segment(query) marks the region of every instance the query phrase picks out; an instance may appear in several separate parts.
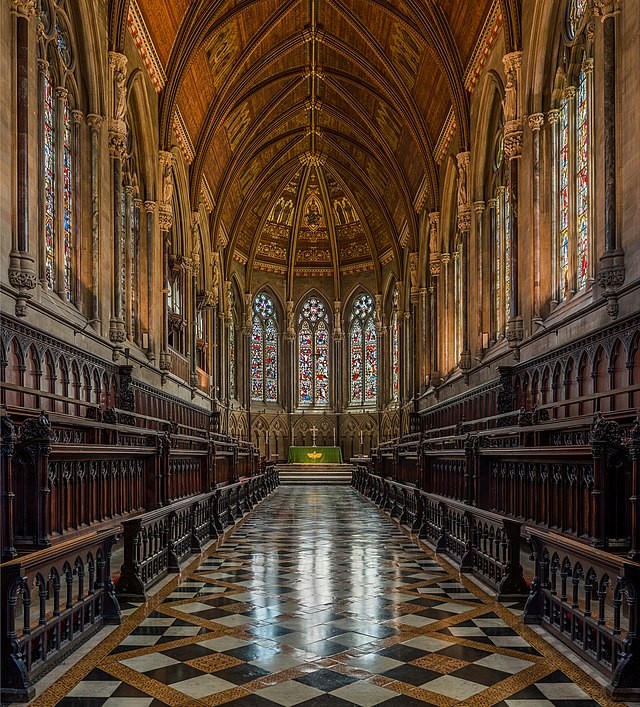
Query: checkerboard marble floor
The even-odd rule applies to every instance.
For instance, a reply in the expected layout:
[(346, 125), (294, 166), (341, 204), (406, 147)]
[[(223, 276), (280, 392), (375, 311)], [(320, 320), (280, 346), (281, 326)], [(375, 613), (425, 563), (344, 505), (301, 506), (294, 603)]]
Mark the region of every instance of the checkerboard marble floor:
[(517, 606), (499, 605), (396, 526), (350, 487), (291, 486), (279, 488), (272, 498), (260, 506), (229, 539), (207, 551), (145, 605), (126, 605), (124, 624), (37, 699), (34, 704), (87, 707), (144, 707), (160, 705), (200, 705), (337, 707), (342, 706), (482, 705), (583, 707), (609, 703), (602, 687), (519, 622)]

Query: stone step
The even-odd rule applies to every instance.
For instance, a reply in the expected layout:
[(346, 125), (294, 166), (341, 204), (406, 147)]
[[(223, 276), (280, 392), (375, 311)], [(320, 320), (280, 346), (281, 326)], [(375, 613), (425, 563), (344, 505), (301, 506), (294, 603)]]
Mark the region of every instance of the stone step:
[(354, 467), (349, 464), (287, 464), (278, 466), (280, 482), (283, 485), (306, 484), (339, 485), (347, 485), (351, 483), (352, 473)]

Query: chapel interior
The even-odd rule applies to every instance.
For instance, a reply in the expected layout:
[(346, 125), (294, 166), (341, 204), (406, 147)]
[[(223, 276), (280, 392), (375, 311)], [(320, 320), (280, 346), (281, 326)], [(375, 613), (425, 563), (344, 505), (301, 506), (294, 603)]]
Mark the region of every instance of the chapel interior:
[(328, 706), (418, 705), (585, 706), (640, 702), (640, 4), (635, 0), (5, 0), (0, 7), (0, 449), (0, 683), (2, 704), (144, 707), (160, 705)]

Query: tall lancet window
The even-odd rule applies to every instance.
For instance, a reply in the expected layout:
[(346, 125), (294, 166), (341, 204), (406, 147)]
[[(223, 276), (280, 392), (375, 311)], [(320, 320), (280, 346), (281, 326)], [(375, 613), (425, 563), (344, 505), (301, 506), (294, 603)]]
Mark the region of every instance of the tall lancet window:
[(350, 403), (356, 405), (366, 405), (375, 403), (377, 398), (377, 335), (374, 318), (374, 305), (372, 297), (367, 294), (361, 294), (355, 300), (351, 309), (349, 333), (350, 377)]
[(298, 366), (299, 402), (301, 406), (329, 406), (329, 318), (324, 303), (316, 297), (310, 297), (303, 305), (298, 320)]
[(57, 292), (69, 302), (75, 296), (73, 280), (74, 272), (75, 228), (73, 221), (74, 203), (74, 124), (72, 118), (75, 83), (66, 5), (64, 1), (52, 4), (43, 0), (39, 17), (42, 30), (40, 37), (42, 61), (39, 61), (42, 99), (41, 104), (40, 128), (42, 151), (42, 188), (43, 196), (42, 249), (43, 277), (47, 289)]
[(493, 295), (492, 320), (493, 337), (498, 341), (505, 337), (506, 327), (510, 317), (511, 269), (511, 234), (510, 189), (504, 155), (504, 145), (502, 128), (496, 136), (494, 159), (494, 196), (490, 203), (492, 211), (492, 291)]
[(236, 383), (237, 367), (237, 353), (236, 336), (235, 313), (235, 298), (233, 289), (230, 289), (228, 304), (230, 311), (228, 315), (229, 319), (228, 328), (228, 345), (229, 349), (228, 360), (229, 384), (229, 398), (235, 398), (237, 393)]
[(588, 7), (586, 0), (568, 0), (567, 5), (564, 38), (564, 65), (561, 69), (564, 85), (557, 110), (550, 112), (550, 119), (554, 126), (554, 139), (557, 175), (557, 190), (555, 194), (557, 246), (557, 282), (558, 300), (563, 301), (586, 288), (591, 276), (591, 223), (590, 164), (591, 134), (590, 121), (593, 61), (587, 57), (590, 41), (587, 37)]
[(399, 293), (397, 283), (393, 291), (392, 308), (393, 306), (391, 321), (391, 386), (392, 400), (397, 401), (399, 397), (399, 340), (398, 302), (399, 298)]
[(251, 400), (262, 402), (277, 402), (278, 396), (278, 335), (276, 311), (273, 301), (267, 294), (261, 293), (256, 296), (253, 303), (253, 311), (250, 360), (251, 370)]

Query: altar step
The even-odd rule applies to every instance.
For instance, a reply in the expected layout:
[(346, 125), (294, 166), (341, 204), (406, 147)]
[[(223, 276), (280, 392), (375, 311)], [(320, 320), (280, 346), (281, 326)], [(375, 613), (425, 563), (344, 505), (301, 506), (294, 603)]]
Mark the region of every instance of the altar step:
[(300, 464), (290, 463), (286, 464), (278, 465), (278, 470), (281, 485), (298, 485), (302, 484), (307, 485), (317, 484), (328, 485), (347, 485), (351, 483), (352, 473), (355, 467), (350, 464)]

